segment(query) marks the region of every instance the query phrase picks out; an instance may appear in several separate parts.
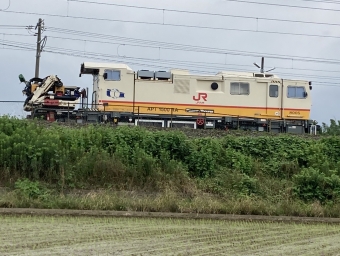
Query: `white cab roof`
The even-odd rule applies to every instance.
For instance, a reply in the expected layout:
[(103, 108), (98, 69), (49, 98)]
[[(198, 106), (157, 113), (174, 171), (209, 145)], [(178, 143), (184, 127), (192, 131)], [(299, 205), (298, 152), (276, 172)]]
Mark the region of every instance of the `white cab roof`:
[[(254, 74), (262, 74), (260, 73), (243, 72), (231, 71), (223, 71), (221, 72), (220, 72), (216, 75), (223, 75), (225, 77), (231, 76), (232, 77), (254, 77)], [(262, 77), (265, 78), (280, 78), (277, 75), (265, 73), (265, 75), (270, 75), (270, 77)], [(259, 78), (261, 78), (260, 76)]]
[(109, 68), (126, 69), (132, 71), (133, 71), (129, 66), (125, 64), (115, 63), (107, 63), (89, 62), (84, 62), (84, 68), (87, 69), (92, 69), (105, 68)]

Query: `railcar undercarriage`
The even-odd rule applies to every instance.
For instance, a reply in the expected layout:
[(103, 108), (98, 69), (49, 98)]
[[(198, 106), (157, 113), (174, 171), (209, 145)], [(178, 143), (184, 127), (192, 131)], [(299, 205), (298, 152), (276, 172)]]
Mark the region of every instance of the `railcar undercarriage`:
[(28, 118), (36, 118), (46, 120), (52, 122), (57, 122), (85, 124), (99, 124), (103, 123), (118, 126), (150, 126), (162, 128), (178, 128), (185, 127), (193, 129), (209, 129), (232, 130), (240, 130), (262, 132), (300, 134), (316, 134), (321, 131), (321, 127), (317, 125), (311, 120), (280, 120), (262, 119), (238, 117), (220, 117), (198, 116), (179, 116), (167, 115), (149, 116), (136, 113), (127, 113), (107, 111), (101, 111), (90, 109), (69, 110), (65, 109), (36, 108)]

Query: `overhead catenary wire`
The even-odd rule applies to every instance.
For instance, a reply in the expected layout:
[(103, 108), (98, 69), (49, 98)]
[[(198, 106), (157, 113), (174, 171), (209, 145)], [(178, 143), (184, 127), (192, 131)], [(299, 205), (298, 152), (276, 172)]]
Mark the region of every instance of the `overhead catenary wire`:
[(286, 32), (273, 31), (254, 29), (248, 29), (230, 28), (220, 27), (202, 26), (194, 25), (178, 24), (172, 23), (152, 22), (144, 21), (130, 20), (116, 19), (100, 18), (90, 17), (76, 16), (56, 14), (46, 13), (29, 12), (21, 11), (2, 11), (5, 13), (28, 14), (26, 15), (38, 15), (50, 17), (60, 17), (65, 18), (82, 19), (89, 20), (104, 21), (115, 22), (132, 23), (137, 24), (158, 25), (165, 26), (180, 27), (200, 29), (220, 30), (224, 31), (247, 32), (257, 33), (274, 34), (284, 35), (299, 36), (314, 37), (323, 38), (327, 38), (340, 39), (340, 36), (325, 35), (317, 34), (296, 33)]
[[(82, 57), (90, 57), (93, 59), (97, 59), (102, 60), (111, 61), (114, 59), (112, 58), (106, 57), (102, 54), (98, 53), (91, 53), (87, 52), (85, 55), (82, 51), (77, 51), (70, 49), (51, 47), (45, 47), (44, 52), (50, 53), (54, 53), (64, 55)], [(19, 45), (15, 45), (8, 43), (3, 43), (0, 39), (0, 45), (3, 45), (12, 47), (16, 47), (27, 50), (35, 50), (32, 45), (31, 48), (28, 46)], [(134, 62), (127, 60), (121, 60), (115, 59), (114, 61), (118, 63), (122, 63), (136, 65), (145, 65), (145, 63), (135, 62)], [(191, 69), (189, 71), (198, 72), (209, 74), (215, 74), (212, 72), (207, 72), (203, 70)], [(170, 68), (172, 67), (168, 66), (153, 65), (149, 63), (146, 65), (157, 67), (166, 68)], [(100, 56), (104, 56), (104, 57), (100, 57)]]
[[(301, 20), (286, 19), (270, 18), (254, 16), (237, 15), (231, 14), (212, 13), (208, 12), (191, 11), (185, 10), (176, 9), (162, 8), (151, 7), (131, 5), (111, 3), (95, 2), (91, 1), (73, 0), (68, 0), (68, 2), (76, 2), (93, 4), (106, 5), (117, 6), (131, 8), (135, 8), (152, 10), (161, 11), (184, 13), (202, 15), (215, 16), (226, 17), (246, 19), (260, 20), (273, 21), (282, 22), (297, 23), (301, 23), (319, 25), (336, 26), (340, 26), (340, 23), (320, 22), (309, 21)], [(43, 14), (34, 13), (15, 11), (10, 11), (0, 10), (0, 11), (13, 13), (32, 14), (45, 15)], [(61, 17), (64, 17), (77, 18), (69, 15), (65, 16), (61, 15)], [(60, 15), (48, 14), (50, 16), (58, 16)], [(311, 1), (309, 0), (301, 0), (304, 1)], [(92, 19), (91, 17), (87, 19)], [(76, 17), (79, 18), (81, 17)]]
[[(302, 6), (285, 4), (273, 3), (260, 2), (256, 1), (244, 0), (224, 0), (222, 1), (231, 2), (244, 3), (260, 5), (274, 6), (281, 7), (295, 8), (306, 9), (323, 11), (327, 11), (340, 12), (340, 9), (327, 8), (317, 7)], [(77, 1), (75, 0), (69, 0), (72, 1)]]
[[(75, 57), (79, 57), (82, 58), (88, 56), (86, 55), (82, 54), (78, 54), (70, 53), (60, 52), (49, 50), (44, 50), (44, 52), (48, 53), (57, 54)], [(314, 81), (313, 84), (316, 85), (330, 87), (336, 87), (340, 88), (340, 83), (330, 83), (326, 82)], [(95, 56), (89, 56), (92, 59), (108, 61), (112, 61), (112, 59)], [(126, 61), (122, 62), (123, 61), (116, 61), (115, 59), (116, 62), (121, 63), (136, 65), (143, 65), (143, 63), (138, 63)], [(204, 70), (196, 70), (190, 69), (190, 71), (208, 74), (211, 75), (215, 74), (215, 73), (203, 71)], [(25, 47), (19, 47), (21, 48), (30, 50), (34, 51), (36, 49), (30, 48), (32, 49)], [(0, 45), (4, 45), (11, 46), (15, 47), (16, 46), (5, 44), (4, 44), (0, 42)], [(162, 66), (162, 68), (170, 68), (172, 67), (166, 66)], [(160, 67), (159, 65), (155, 66), (156, 65), (149, 65), (148, 63), (149, 66)]]
[(27, 26), (21, 25), (14, 25), (4, 24), (0, 24), (0, 27), (7, 27), (14, 28), (19, 27), (22, 28)]
[[(217, 69), (223, 67), (229, 66), (250, 67), (254, 67), (251, 65), (231, 64), (212, 62), (204, 62), (204, 63), (196, 61), (187, 61), (167, 59), (158, 59), (142, 58), (149, 61), (159, 61), (157, 62), (165, 61), (170, 63), (171, 62), (176, 64), (180, 63), (181, 64), (195, 64), (195, 66), (197, 66), (205, 68), (215, 68)], [(93, 40), (85, 39), (79, 39), (62, 37), (50, 36), (48, 37), (53, 38), (65, 40), (73, 40), (78, 41), (91, 42), (109, 44), (118, 44), (120, 43), (106, 42)], [(280, 72), (280, 74), (286, 75), (299, 76), (305, 76), (314, 77), (317, 75), (300, 74), (284, 73)], [(340, 73), (340, 71), (319, 70), (303, 69), (297, 69), (295, 70), (312, 71), (322, 71), (329, 72)], [(336, 77), (324, 76), (318, 75), (317, 77), (329, 78), (334, 79), (340, 79), (340, 77)], [(279, 67), (276, 66), (276, 69), (283, 69), (294, 70), (293, 68)], [(28, 35), (23, 35), (26, 36), (30, 36)], [(148, 47), (146, 46), (141, 46), (144, 47)], [(119, 57), (121, 56), (117, 56), (115, 57)], [(134, 59), (138, 59), (140, 58), (136, 58)], [(154, 47), (157, 48), (159, 47)]]
[[(91, 41), (95, 42), (102, 43), (101, 41), (97, 41), (86, 39), (87, 40), (81, 39), (74, 39), (68, 38), (64, 38), (62, 39), (69, 40), (79, 40), (91, 42)], [(143, 44), (146, 42), (151, 42), (149, 41), (150, 40), (142, 40)], [(301, 70), (312, 71), (312, 70), (306, 69), (299, 69)], [(291, 68), (283, 68), (282, 66), (282, 69), (290, 69), (291, 71)], [(222, 64), (220, 63), (216, 63), (214, 64), (220, 65)], [(78, 32), (84, 33), (83, 32), (79, 31), (76, 31), (78, 35)], [(313, 70), (314, 71), (324, 71), (322, 70)], [(111, 42), (102, 42), (105, 43), (113, 43)], [(247, 65), (238, 65), (241, 66), (249, 66)], [(90, 33), (91, 35), (91, 37), (93, 37), (92, 33)], [(147, 47), (144, 45), (142, 45), (142, 47)], [(187, 49), (180, 49), (183, 50), (189, 50)], [(329, 71), (332, 72), (338, 72), (336, 71)], [(61, 29), (61, 31), (65, 32), (65, 31)], [(150, 41), (154, 43), (156, 41)], [(208, 64), (212, 64), (214, 63), (206, 63)], [(27, 36), (31, 36), (29, 35), (24, 35)], [(286, 73), (281, 73), (284, 74), (288, 74)], [(58, 37), (54, 37), (55, 38), (59, 38)], [(188, 63), (192, 63), (194, 62), (190, 62)], [(287, 75), (291, 75), (293, 74), (289, 74)], [(298, 74), (294, 74), (292, 75), (296, 75)], [(158, 43), (160, 42), (156, 42), (157, 44)], [(59, 30), (59, 29), (60, 28), (56, 29)], [(52, 38), (53, 38), (53, 36), (51, 36)], [(60, 38), (62, 38), (63, 37), (59, 37)], [(159, 48), (159, 46), (156, 47)], [(240, 54), (235, 54), (238, 55)], [(176, 61), (179, 62), (181, 61)], [(279, 68), (281, 67), (276, 67)], [(72, 32), (74, 32), (73, 30)], [(139, 40), (138, 38), (137, 40)], [(308, 61), (310, 61), (309, 59)], [(332, 61), (334, 61), (333, 59)], [(337, 61), (339, 61), (338, 59)], [(232, 65), (231, 63), (230, 65)], [(326, 71), (328, 71), (327, 69)], [(304, 73), (303, 75), (305, 75)]]
[[(173, 66), (166, 66), (162, 63), (161, 65), (152, 63), (152, 61), (159, 61), (157, 60), (153, 60), (142, 58), (134, 58), (119, 60), (119, 56), (104, 54), (100, 53), (86, 52), (85, 56), (82, 51), (70, 49), (55, 47), (49, 47), (43, 52), (55, 53), (72, 56), (76, 56), (81, 57), (87, 56), (96, 59), (111, 61), (114, 60), (115, 62), (136, 65), (144, 65), (161, 68), (173, 68)], [(2, 43), (0, 40), (0, 45), (12, 46), (13, 47), (18, 47), (22, 49), (27, 49), (34, 50), (33, 45), (29, 49), (29, 44), (22, 43), (17, 41), (18, 45), (9, 44), (12, 42), (6, 43)], [(216, 72), (207, 72), (207, 70), (195, 69), (191, 68), (188, 70), (195, 72), (210, 74), (216, 74)], [(315, 82), (320, 84), (324, 83), (327, 86), (335, 83), (331, 83), (315, 81)], [(191, 67), (198, 68), (193, 65), (184, 65), (187, 67)], [(246, 71), (244, 70), (230, 70), (233, 71)], [(317, 78), (324, 78), (319, 76), (314, 77)], [(253, 72), (252, 70), (248, 72)], [(335, 85), (340, 85), (339, 83)]]
[[(81, 1), (84, 2), (89, 2), (87, 1)], [(61, 15), (56, 15), (59, 16)], [(73, 0), (75, 1), (77, 0)], [(83, 18), (85, 18), (84, 16)], [(97, 4), (98, 4), (98, 3), (97, 2)], [(340, 25), (340, 24), (339, 23), (339, 25)], [(339, 38), (340, 38), (340, 37), (339, 36)], [(267, 56), (267, 58), (268, 58), (268, 57)]]
[[(277, 59), (282, 59), (295, 61), (316, 62), (326, 63), (333, 64), (339, 64), (340, 60), (338, 59), (332, 59), (313, 57), (300, 56), (284, 54), (259, 53), (259, 52), (242, 51), (231, 49), (225, 49), (192, 45), (171, 43), (166, 42), (149, 40), (134, 38), (115, 36), (104, 34), (94, 33), (83, 31), (64, 29), (63, 28), (47, 27), (48, 32), (67, 34), (84, 37), (107, 39), (123, 42), (124, 45), (128, 45), (141, 47), (156, 48), (185, 51), (203, 52), (219, 54), (238, 55), (254, 57), (261, 57)], [(88, 42), (104, 43), (111, 44), (117, 44), (119, 43), (97, 41), (99, 40), (83, 39), (65, 38), (63, 39), (70, 40), (84, 40)], [(50, 36), (48, 37), (55, 38), (62, 38), (64, 37)], [(325, 71), (323, 70), (312, 70), (315, 71)], [(331, 72), (338, 72), (336, 71), (328, 71)]]
[[(152, 48), (160, 48), (164, 49), (164, 48), (157, 46), (150, 46), (143, 44), (131, 44), (124, 42), (123, 44), (118, 42), (106, 41), (101, 41), (88, 39), (76, 38), (54, 36), (53, 36), (47, 36), (50, 38), (66, 40), (77, 41), (89, 42), (106, 44), (117, 45), (125, 45), (141, 47)], [(295, 70), (306, 71), (321, 72), (340, 73), (340, 70), (327, 70), (317, 69), (295, 68), (288, 68), (286, 67), (276, 66), (277, 69)], [(205, 62), (205, 64), (210, 65), (234, 66), (245, 67), (253, 67), (252, 65), (238, 64), (231, 64), (212, 62)], [(21, 36), (28, 37), (26, 36), (31, 36), (33, 35), (25, 34), (1, 33), (4, 35), (17, 36)], [(183, 61), (177, 60), (178, 62), (189, 63), (201, 63), (203, 62), (187, 61)], [(183, 51), (187, 51), (188, 50), (182, 49)], [(170, 49), (173, 50), (177, 50), (175, 49)]]
[[(290, 58), (289, 57), (289, 59), (290, 59)], [(335, 70), (335, 72), (336, 72), (336, 71)]]
[(108, 39), (121, 40), (127, 45), (132, 42), (141, 43), (137, 46), (145, 47), (147, 44), (156, 48), (169, 49), (179, 49), (185, 51), (203, 52), (220, 54), (239, 55), (254, 57), (262, 57), (269, 58), (290, 60), (299, 61), (314, 62), (329, 63), (333, 63), (337, 64), (340, 63), (340, 59), (330, 59), (314, 57), (300, 56), (284, 54), (279, 54), (263, 53), (247, 51), (242, 51), (231, 49), (225, 49), (192, 45), (185, 44), (171, 43), (166, 42), (149, 40), (116, 36), (109, 35), (89, 32), (74, 30), (65, 29), (52, 27), (47, 27), (47, 30), (51, 32), (81, 36), (84, 36), (94, 38)]
[[(227, 52), (227, 54), (233, 54), (233, 53)], [(236, 55), (240, 55), (238, 52)], [(225, 52), (222, 53), (225, 54)], [(289, 58), (287, 59), (292, 59), (290, 58)], [(269, 57), (268, 55), (267, 58)], [(157, 43), (159, 43), (158, 41)], [(257, 57), (259, 57), (258, 55)], [(309, 59), (308, 61), (310, 61)], [(235, 54), (236, 53), (234, 53), (234, 54)], [(244, 54), (244, 56), (245, 56), (245, 55)]]
[(297, 1), (312, 2), (320, 3), (335, 4), (340, 4), (340, 3), (339, 1), (329, 0), (297, 0)]
[(135, 5), (131, 5), (114, 3), (100, 2), (96, 1), (80, 0), (67, 0), (70, 2), (75, 2), (87, 4), (102, 5), (122, 7), (131, 8), (142, 9), (166, 12), (185, 13), (189, 14), (204, 15), (211, 16), (228, 17), (235, 18), (250, 19), (257, 20), (276, 21), (280, 22), (299, 23), (312, 24), (317, 25), (321, 25), (340, 26), (340, 23), (319, 22), (299, 20), (285, 19), (271, 18), (252, 16), (239, 15), (231, 14), (226, 14), (207, 12), (203, 12), (188, 10), (173, 9), (167, 8), (162, 8), (145, 6)]
[(25, 28), (25, 26), (21, 26), (9, 25), (0, 25), (0, 30), (5, 29), (12, 29), (10, 30), (15, 29), (21, 29)]
[(11, 0), (8, 0), (8, 5), (5, 9), (1, 9), (0, 7), (0, 11), (5, 11), (9, 9), (11, 5)]

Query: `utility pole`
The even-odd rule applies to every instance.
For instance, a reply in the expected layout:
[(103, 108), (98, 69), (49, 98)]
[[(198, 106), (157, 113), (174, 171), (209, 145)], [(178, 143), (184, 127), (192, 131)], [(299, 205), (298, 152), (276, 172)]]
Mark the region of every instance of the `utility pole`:
[(37, 41), (36, 58), (35, 76), (35, 77), (39, 77), (40, 57), (41, 53), (44, 46), (41, 46), (42, 41), (45, 41), (44, 42), (45, 44), (47, 37), (46, 39), (46, 35), (43, 40), (41, 38), (42, 31), (43, 21), (40, 17), (39, 20), (35, 28), (36, 30), (38, 27), (38, 33), (34, 34), (37, 35)]

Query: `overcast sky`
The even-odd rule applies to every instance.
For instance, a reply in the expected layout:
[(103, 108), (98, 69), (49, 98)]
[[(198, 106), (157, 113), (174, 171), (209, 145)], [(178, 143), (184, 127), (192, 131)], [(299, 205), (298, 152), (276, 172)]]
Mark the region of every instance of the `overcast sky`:
[[(43, 34), (48, 39), (44, 50), (53, 52), (43, 52), (40, 64), (40, 78), (54, 73), (59, 76), (65, 84), (92, 88), (92, 76), (79, 77), (80, 64), (88, 61), (103, 62), (125, 61), (132, 69), (166, 70), (172, 68), (184, 68), (195, 72), (216, 73), (223, 70), (258, 71), (253, 62), (260, 63), (261, 54), (276, 56), (289, 56), (289, 59), (275, 58), (266, 58), (265, 63), (266, 69), (277, 67), (273, 72), (285, 79), (303, 79), (313, 82), (311, 118), (321, 122), (329, 123), (329, 119), (340, 119), (339, 103), (340, 87), (340, 54), (339, 50), (340, 41), (340, 21), (339, 12), (340, 4), (321, 3), (317, 0), (261, 0), (252, 2), (259, 2), (306, 7), (311, 8), (299, 8), (265, 5), (226, 0), (167, 0), (111, 1), (107, 0), (93, 1), (165, 9), (165, 11), (94, 4), (62, 0), (11, 0), (9, 5), (9, 0), (0, 0), (0, 13), (0, 43), (15, 45), (24, 48), (16, 48), (0, 45), (0, 63), (1, 85), (0, 101), (9, 100), (24, 101), (22, 90), (25, 84), (19, 84), (18, 74), (22, 73), (26, 79), (34, 78), (36, 37), (32, 36), (24, 29), (10, 29), (1, 25), (35, 26), (39, 18), (44, 19), (46, 29)], [(154, 44), (155, 48), (150, 48), (150, 42), (142, 42), (135, 39), (166, 42), (172, 49), (177, 44), (205, 47), (211, 52), (217, 48), (224, 50), (219, 53), (195, 52), (192, 46), (183, 51), (162, 48), (160, 44)], [(0, 114), (6, 113), (24, 115), (29, 113), (22, 111), (22, 103), (0, 103)], [(258, 19), (235, 18), (213, 15), (191, 14), (183, 12), (171, 12), (166, 9), (233, 15), (258, 17)], [(338, 64), (310, 61), (297, 61), (298, 56), (303, 57), (339, 60)], [(310, 24), (265, 20), (261, 18), (338, 24), (339, 26)], [(86, 32), (82, 36), (64, 33), (66, 29)], [(91, 36), (90, 32), (115, 37), (106, 39)], [(62, 49), (75, 50), (69, 53), (77, 56), (60, 55), (56, 52), (66, 52)], [(288, 33), (322, 35), (318, 37), (289, 35)], [(101, 60), (92, 58), (94, 53), (101, 54)], [(126, 43), (142, 45), (145, 47), (123, 45)], [(255, 32), (264, 31), (280, 32), (282, 34)], [(80, 19), (73, 16), (92, 18), (97, 19)], [(89, 40), (102, 41), (108, 43), (89, 42)], [(248, 52), (241, 55), (234, 55), (238, 52)], [(146, 22), (150, 24), (131, 22), (131, 21)], [(125, 37), (117, 42), (117, 37)], [(231, 54), (222, 54), (227, 51)]]

